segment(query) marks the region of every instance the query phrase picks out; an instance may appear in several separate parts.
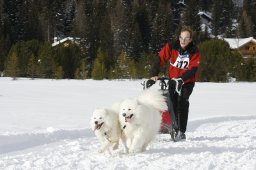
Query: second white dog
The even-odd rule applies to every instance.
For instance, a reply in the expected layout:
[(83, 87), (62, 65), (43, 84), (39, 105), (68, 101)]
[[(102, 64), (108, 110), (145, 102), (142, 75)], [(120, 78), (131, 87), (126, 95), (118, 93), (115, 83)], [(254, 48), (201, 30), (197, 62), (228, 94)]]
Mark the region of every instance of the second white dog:
[(148, 89), (143, 91), (141, 95), (134, 99), (127, 99), (122, 102), (120, 106), (119, 115), (119, 119), (123, 132), (123, 137), (128, 148), (128, 152), (133, 153), (141, 152), (145, 151), (148, 145), (155, 137), (157, 135), (161, 125), (161, 112), (167, 110), (166, 100), (160, 91), (153, 89)]

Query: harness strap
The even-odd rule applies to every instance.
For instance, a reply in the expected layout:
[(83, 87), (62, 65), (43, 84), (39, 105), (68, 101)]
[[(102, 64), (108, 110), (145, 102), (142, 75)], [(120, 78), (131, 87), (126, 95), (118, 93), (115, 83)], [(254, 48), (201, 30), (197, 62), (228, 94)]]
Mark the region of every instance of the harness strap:
[(104, 134), (105, 136), (106, 134), (106, 139), (111, 143), (116, 143), (120, 140), (118, 139), (121, 138), (123, 134), (123, 129), (120, 134), (117, 139), (118, 140), (112, 140), (111, 138), (107, 133), (106, 131)]

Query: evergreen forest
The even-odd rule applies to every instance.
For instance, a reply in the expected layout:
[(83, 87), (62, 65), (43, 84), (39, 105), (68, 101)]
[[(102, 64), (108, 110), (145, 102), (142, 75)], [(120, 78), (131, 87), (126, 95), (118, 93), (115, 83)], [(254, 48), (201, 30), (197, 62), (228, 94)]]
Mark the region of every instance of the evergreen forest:
[[(175, 41), (182, 25), (190, 26), (194, 32), (193, 40), (197, 45), (201, 54), (201, 64), (199, 70), (199, 81), (206, 82), (227, 82), (235, 78), (238, 81), (256, 81), (256, 55), (246, 60), (237, 51), (231, 50), (227, 42), (223, 41), (222, 38), (241, 38), (256, 37), (256, 0), (186, 0), (182, 1), (176, 0), (0, 0), (0, 70), (1, 76), (7, 76), (15, 79), (19, 77), (61, 79), (93, 79), (97, 80), (108, 79), (132, 79), (149, 78), (150, 70), (159, 51), (167, 41)], [(54, 36), (59, 40), (68, 37), (74, 37), (78, 42), (72, 42), (63, 43), (53, 46)], [(211, 15), (211, 23), (207, 25), (202, 23), (199, 12), (204, 12)], [(165, 68), (161, 74), (166, 75)]]

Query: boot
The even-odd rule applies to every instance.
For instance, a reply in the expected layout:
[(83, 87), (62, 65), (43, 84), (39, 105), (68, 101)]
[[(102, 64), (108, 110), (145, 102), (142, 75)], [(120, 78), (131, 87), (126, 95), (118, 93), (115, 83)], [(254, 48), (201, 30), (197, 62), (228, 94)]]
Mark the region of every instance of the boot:
[(186, 140), (186, 136), (185, 133), (184, 133), (180, 131), (179, 130), (176, 134), (175, 139), (175, 141), (182, 141)]

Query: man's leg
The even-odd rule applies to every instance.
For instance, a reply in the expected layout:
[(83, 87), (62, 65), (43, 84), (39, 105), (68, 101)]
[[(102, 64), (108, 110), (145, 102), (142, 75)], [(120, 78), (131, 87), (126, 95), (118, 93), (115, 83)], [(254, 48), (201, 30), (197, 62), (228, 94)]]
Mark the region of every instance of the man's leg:
[(194, 83), (187, 83), (189, 84), (184, 84), (182, 87), (182, 92), (180, 98), (181, 96), (180, 101), (180, 108), (179, 106), (180, 110), (180, 117), (179, 115), (180, 121), (180, 131), (184, 133), (186, 132), (187, 123), (188, 119), (189, 107), (189, 98), (192, 93), (194, 87)]

